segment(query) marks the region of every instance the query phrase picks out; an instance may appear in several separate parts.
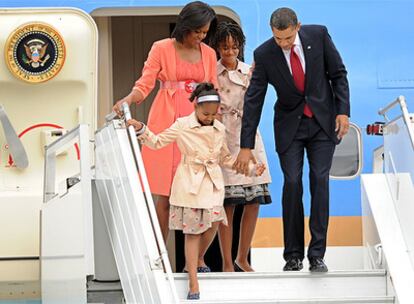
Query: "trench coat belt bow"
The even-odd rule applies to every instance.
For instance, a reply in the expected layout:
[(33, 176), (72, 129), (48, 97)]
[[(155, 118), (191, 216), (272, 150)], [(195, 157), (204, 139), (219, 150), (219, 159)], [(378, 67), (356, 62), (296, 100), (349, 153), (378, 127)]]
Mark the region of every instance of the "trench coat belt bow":
[(222, 115), (230, 115), (234, 118), (233, 119), (237, 120), (238, 118), (242, 118), (243, 113), (242, 112), (241, 110), (231, 107), (223, 105), (222, 105), (220, 109)]
[(188, 164), (191, 178), (190, 193), (194, 194), (198, 194), (203, 180), (206, 173), (210, 178), (213, 184), (217, 190), (221, 190), (224, 187), (222, 175), (218, 160), (213, 158), (207, 159), (201, 159), (197, 157), (191, 157), (183, 155), (183, 159), (184, 163)]

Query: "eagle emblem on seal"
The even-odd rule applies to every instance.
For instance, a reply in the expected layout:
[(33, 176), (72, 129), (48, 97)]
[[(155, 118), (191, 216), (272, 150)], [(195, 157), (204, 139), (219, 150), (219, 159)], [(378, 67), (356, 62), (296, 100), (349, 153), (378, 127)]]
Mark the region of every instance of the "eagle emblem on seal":
[(45, 53), (49, 44), (39, 39), (34, 39), (25, 44), (24, 45), (26, 58), (23, 59), (26, 63), (31, 65), (33, 68), (37, 68), (40, 66), (44, 66), (46, 62), (50, 59), (50, 55)]

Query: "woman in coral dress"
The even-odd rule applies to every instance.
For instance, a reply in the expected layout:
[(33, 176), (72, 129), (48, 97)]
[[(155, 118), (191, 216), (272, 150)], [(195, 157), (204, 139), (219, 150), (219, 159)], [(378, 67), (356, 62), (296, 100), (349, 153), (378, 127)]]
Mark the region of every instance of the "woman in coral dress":
[[(161, 40), (154, 43), (149, 53), (140, 78), (136, 82), (130, 94), (117, 102), (112, 110), (120, 114), (120, 105), (125, 102), (129, 103), (142, 103), (154, 87), (157, 79), (160, 83), (160, 88), (151, 107), (147, 124), (150, 129), (156, 134), (161, 132), (170, 126), (178, 118), (189, 115), (195, 108), (189, 100), (190, 95), (197, 83), (204, 82), (212, 82), (217, 88), (216, 57), (215, 51), (201, 41), (206, 40), (214, 33), (216, 26), (216, 14), (210, 6), (202, 2), (196, 1), (187, 4), (179, 14), (176, 25), (171, 38)], [(143, 146), (142, 153), (148, 179), (152, 193), (158, 196), (156, 207), (157, 213), (164, 239), (165, 241), (168, 236), (169, 199), (173, 177), (181, 157), (181, 155), (175, 143), (158, 150), (152, 150)]]

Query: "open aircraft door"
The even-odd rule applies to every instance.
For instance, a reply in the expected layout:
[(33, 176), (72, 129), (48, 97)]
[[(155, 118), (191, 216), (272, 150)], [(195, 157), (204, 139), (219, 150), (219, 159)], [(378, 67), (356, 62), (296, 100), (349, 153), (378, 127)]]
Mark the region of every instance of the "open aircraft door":
[[(1, 121), (0, 132), (0, 220), (2, 227), (0, 234), (0, 280), (39, 280), (39, 222), (44, 213), (54, 211), (48, 209), (48, 204), (42, 204), (44, 153), (44, 146), (59, 138), (69, 130), (80, 124), (88, 124), (91, 138), (96, 127), (97, 99), (97, 28), (92, 18), (86, 13), (77, 9), (61, 8), (31, 8), (29, 9), (1, 9), (0, 14), (0, 114)], [(75, 142), (65, 150), (60, 151), (56, 163), (56, 180), (60, 180), (79, 171), (79, 144)], [(88, 255), (92, 253), (91, 236), (87, 235), (82, 250)], [(92, 216), (92, 207), (86, 204), (83, 208), (83, 216)], [(93, 265), (88, 264), (88, 271), (92, 271)], [(50, 257), (57, 252), (50, 251)], [(66, 189), (59, 184), (60, 189)], [(10, 278), (13, 273), (16, 277)]]

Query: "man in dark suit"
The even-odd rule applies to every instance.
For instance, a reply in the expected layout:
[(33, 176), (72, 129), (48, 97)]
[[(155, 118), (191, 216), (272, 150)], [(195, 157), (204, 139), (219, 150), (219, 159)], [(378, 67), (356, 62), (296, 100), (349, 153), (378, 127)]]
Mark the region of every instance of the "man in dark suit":
[(283, 214), (285, 271), (297, 271), (303, 269), (304, 249), (304, 215), (302, 199), (303, 192), (302, 179), (303, 163), (305, 150), (309, 164), (309, 170), (311, 201), (310, 226), (311, 238), (307, 254), (310, 264), (310, 271), (324, 272), (329, 271), (324, 261), (329, 214), (329, 174), (335, 146), (348, 131), (350, 110), (347, 72), (340, 56), (331, 39), (325, 26), (315, 25), (302, 25), (298, 22), (295, 12), (288, 8), (279, 8), (272, 14), (270, 22), (273, 37), (262, 44), (254, 52), (255, 65), (250, 85), (245, 96), (244, 111), (241, 135), (241, 150), (234, 166), (238, 172), (247, 174), (249, 161), (255, 161), (250, 150), (254, 148), (256, 130), (259, 123), (268, 83), (275, 88), (277, 95), (274, 120), (274, 131), (276, 147), (284, 177), (282, 201)]

